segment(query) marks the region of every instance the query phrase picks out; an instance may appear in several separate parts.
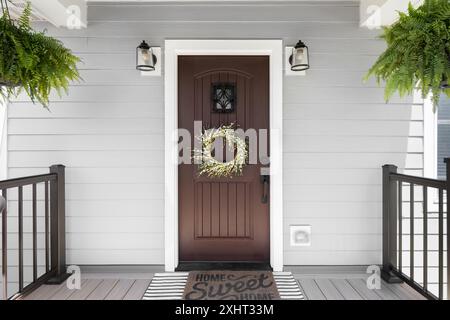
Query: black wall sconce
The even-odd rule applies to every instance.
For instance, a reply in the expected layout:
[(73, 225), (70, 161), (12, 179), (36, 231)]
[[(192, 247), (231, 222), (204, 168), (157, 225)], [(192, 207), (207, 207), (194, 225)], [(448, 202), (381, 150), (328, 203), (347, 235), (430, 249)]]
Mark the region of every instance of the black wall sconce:
[(305, 71), (309, 69), (310, 68), (309, 61), (309, 50), (307, 46), (300, 40), (298, 42), (292, 50), (292, 54), (289, 58), (289, 62), (291, 66), (291, 70), (296, 72), (299, 71)]
[(136, 69), (141, 71), (148, 72), (153, 71), (155, 70), (155, 66), (157, 62), (157, 59), (153, 52), (152, 48), (144, 41), (142, 41), (142, 43), (137, 47), (136, 52)]

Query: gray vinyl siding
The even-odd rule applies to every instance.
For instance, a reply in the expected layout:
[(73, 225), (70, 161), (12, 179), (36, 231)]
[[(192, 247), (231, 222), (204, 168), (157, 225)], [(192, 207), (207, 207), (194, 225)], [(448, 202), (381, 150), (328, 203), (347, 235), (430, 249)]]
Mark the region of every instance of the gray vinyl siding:
[[(421, 100), (393, 98), (389, 104), (385, 104), (382, 88), (378, 88), (373, 80), (363, 83), (363, 75), (384, 48), (384, 43), (376, 38), (378, 31), (359, 28), (359, 8), (356, 2), (337, 3), (306, 3), (197, 5), (191, 4), (118, 5), (94, 4), (89, 6), (89, 28), (82, 30), (57, 29), (47, 24), (36, 24), (61, 40), (83, 59), (80, 69), (84, 81), (72, 85), (68, 96), (60, 98), (53, 94), (50, 112), (31, 104), (23, 94), (9, 107), (8, 124), (9, 176), (14, 177), (45, 172), (50, 164), (59, 163), (67, 165), (67, 260), (69, 264), (164, 264), (163, 220), (164, 162), (163, 77), (141, 77), (135, 69), (135, 47), (145, 38), (151, 45), (164, 47), (164, 38), (219, 38), (283, 39), (286, 46), (301, 39), (310, 46), (311, 68), (305, 77), (284, 77), (284, 261), (286, 265), (363, 265), (381, 262), (381, 165), (391, 163), (410, 173), (423, 174), (423, 105)], [(312, 224), (312, 247), (290, 247), (289, 242), (289, 226), (295, 224)], [(10, 250), (11, 262), (15, 261), (16, 251)], [(11, 220), (16, 213), (11, 199)]]
[(443, 94), (438, 108), (438, 118), (437, 141), (438, 139), (437, 162), (438, 178), (445, 179), (446, 177), (446, 166), (444, 162), (444, 158), (450, 157), (450, 98)]

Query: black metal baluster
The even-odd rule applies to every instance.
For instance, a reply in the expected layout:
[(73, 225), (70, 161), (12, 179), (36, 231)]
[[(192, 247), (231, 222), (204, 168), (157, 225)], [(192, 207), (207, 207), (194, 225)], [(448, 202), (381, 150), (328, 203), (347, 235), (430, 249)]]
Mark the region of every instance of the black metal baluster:
[(3, 298), (5, 301), (8, 297), (7, 286), (8, 286), (7, 271), (8, 266), (7, 263), (7, 189), (3, 189), (2, 191), (2, 195), (5, 201), (4, 206), (4, 208), (2, 214), (2, 272)]
[(37, 281), (37, 204), (36, 199), (37, 197), (36, 186), (35, 182), (32, 186), (32, 217), (33, 241), (33, 281)]
[(402, 181), (398, 181), (398, 225), (399, 223), (398, 230), (399, 234), (398, 239), (398, 249), (399, 253), (398, 258), (398, 269), (401, 274), (402, 270), (402, 253), (403, 255), (402, 248), (402, 238), (403, 234), (402, 221), (402, 210), (403, 206), (402, 193), (402, 187), (403, 183)]
[(443, 299), (443, 267), (444, 269), (443, 262), (443, 190), (439, 188), (439, 215), (438, 219), (439, 223), (438, 229), (439, 237), (439, 245), (438, 249), (439, 255), (438, 260), (439, 258), (438, 267), (439, 273), (438, 277), (439, 285), (439, 293), (438, 295), (439, 299)]
[[(407, 283), (413, 288), (429, 299), (442, 299), (446, 297), (450, 297), (450, 286), (445, 287), (444, 278), (445, 274), (450, 280), (450, 268), (446, 269), (448, 273), (444, 274), (444, 261), (450, 266), (450, 254), (445, 255), (444, 248), (445, 240), (448, 248), (450, 248), (450, 237), (445, 238), (444, 229), (450, 236), (450, 220), (444, 226), (445, 220), (445, 212), (450, 210), (450, 200), (444, 205), (444, 197), (445, 193), (450, 195), (450, 179), (446, 181), (402, 174), (388, 170), (392, 165), (383, 165), (383, 262), (392, 250), (386, 245), (386, 240), (392, 239), (391, 235), (386, 236), (385, 228), (388, 222), (390, 222), (391, 228), (396, 230), (399, 234), (393, 236), (398, 240), (394, 243), (398, 245), (398, 266), (397, 271), (399, 278)], [(429, 216), (429, 188), (437, 189), (439, 193), (439, 215), (438, 240), (439, 244), (438, 253), (438, 268), (439, 294), (434, 294), (429, 291), (429, 284), (430, 278), (428, 271), (430, 265), (429, 256), (430, 249), (429, 246), (430, 239), (429, 238), (430, 227)], [(417, 283), (415, 280), (415, 237), (415, 189), (416, 185), (422, 187), (423, 203), (422, 213), (423, 225), (418, 232), (423, 232), (422, 246), (423, 244), (423, 282)], [(403, 183), (409, 184), (409, 199), (410, 211), (409, 224), (410, 222), (409, 235), (410, 261), (409, 276), (402, 271), (402, 264), (403, 250), (402, 241), (408, 238), (403, 238), (402, 210), (403, 204), (402, 198), (403, 194)], [(398, 198), (394, 198), (398, 206), (388, 211), (388, 205), (393, 197), (387, 194), (393, 190), (397, 189)], [(389, 219), (391, 213), (397, 211), (398, 215), (396, 222), (399, 226), (395, 228)], [(450, 178), (450, 158), (446, 159), (447, 165), (447, 176)], [(396, 280), (388, 277), (383, 277), (383, 270), (382, 273), (382, 278), (392, 284)], [(399, 183), (394, 187), (388, 183), (387, 175), (391, 180)]]
[[(25, 295), (44, 283), (59, 284), (66, 280), (69, 275), (65, 273), (65, 189), (64, 166), (60, 165), (51, 166), (50, 174), (37, 175), (0, 181), (0, 201), (1, 229), (2, 235), (0, 241), (2, 246), (1, 253), (1, 287), (0, 296), (7, 300), (12, 294), (8, 290), (8, 266), (7, 262), (8, 244), (7, 194), (11, 188), (18, 188), (17, 219), (17, 226), (18, 243), (17, 247), (18, 255), (15, 270), (17, 270), (17, 290), (13, 294), (15, 298)], [(31, 220), (32, 274), (32, 279), (26, 284), (25, 261), (25, 235), (27, 226), (24, 221), (24, 187), (32, 186), (31, 195)], [(44, 184), (43, 196), (44, 204), (45, 242), (45, 272), (39, 273), (38, 260), (39, 256), (38, 227), (38, 186), (40, 182)]]
[(22, 292), (24, 286), (23, 267), (23, 187), (21, 186), (19, 187), (18, 188), (18, 228), (19, 236), (18, 234), (19, 240), (19, 292)]
[(63, 282), (68, 278), (69, 274), (66, 273), (66, 268), (65, 219), (65, 167), (62, 165), (55, 165), (50, 167), (50, 172), (58, 177), (50, 183), (50, 233), (51, 270), (55, 272), (55, 276), (47, 281), (47, 283), (59, 284)]
[(425, 291), (427, 291), (428, 279), (428, 224), (428, 190), (426, 186), (423, 186), (423, 286)]
[(49, 184), (47, 180), (45, 183), (45, 204), (44, 202), (45, 208), (45, 258), (46, 272), (50, 272), (50, 266), (49, 245)]
[(397, 173), (397, 167), (393, 165), (384, 165), (382, 173), (383, 192), (382, 193), (382, 208), (383, 222), (382, 226), (383, 238), (382, 237), (383, 253), (382, 259), (383, 267), (381, 273), (381, 277), (386, 281), (390, 283), (399, 281), (398, 277), (394, 274), (398, 266), (398, 251), (397, 244), (398, 229), (397, 225), (398, 221), (397, 214), (398, 197), (397, 192), (397, 182), (391, 177)]
[(415, 249), (414, 242), (414, 185), (412, 182), (410, 185), (410, 277), (412, 281), (414, 278), (414, 253)]
[(446, 158), (444, 161), (446, 164), (446, 195), (447, 199), (446, 204), (446, 231), (447, 237), (446, 235), (447, 241), (447, 300), (450, 300), (450, 221), (449, 217), (450, 213), (450, 158)]

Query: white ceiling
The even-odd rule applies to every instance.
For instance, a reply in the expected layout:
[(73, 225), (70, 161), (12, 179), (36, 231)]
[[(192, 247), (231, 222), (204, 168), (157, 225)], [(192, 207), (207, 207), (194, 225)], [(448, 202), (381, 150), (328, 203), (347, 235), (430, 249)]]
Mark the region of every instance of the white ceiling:
[(360, 0), (84, 0), (89, 3), (102, 2), (114, 3), (129, 2), (135, 2), (150, 3), (173, 2), (230, 2), (334, 2), (332, 1), (339, 2), (357, 2)]

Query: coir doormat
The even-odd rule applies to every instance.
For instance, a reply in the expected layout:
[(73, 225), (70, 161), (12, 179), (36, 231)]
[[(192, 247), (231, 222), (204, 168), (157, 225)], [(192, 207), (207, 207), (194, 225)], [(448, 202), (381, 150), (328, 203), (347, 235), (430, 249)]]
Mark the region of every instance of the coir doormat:
[(274, 278), (271, 272), (263, 271), (242, 271), (238, 272), (228, 271), (197, 271), (195, 272), (190, 272), (187, 281), (183, 297), (186, 300), (271, 300), (280, 299)]
[(287, 272), (249, 271), (195, 271), (187, 273), (183, 272), (167, 273), (159, 273), (155, 275), (143, 298), (145, 300), (275, 300), (280, 299), (303, 300), (304, 297), (297, 282), (291, 273)]

